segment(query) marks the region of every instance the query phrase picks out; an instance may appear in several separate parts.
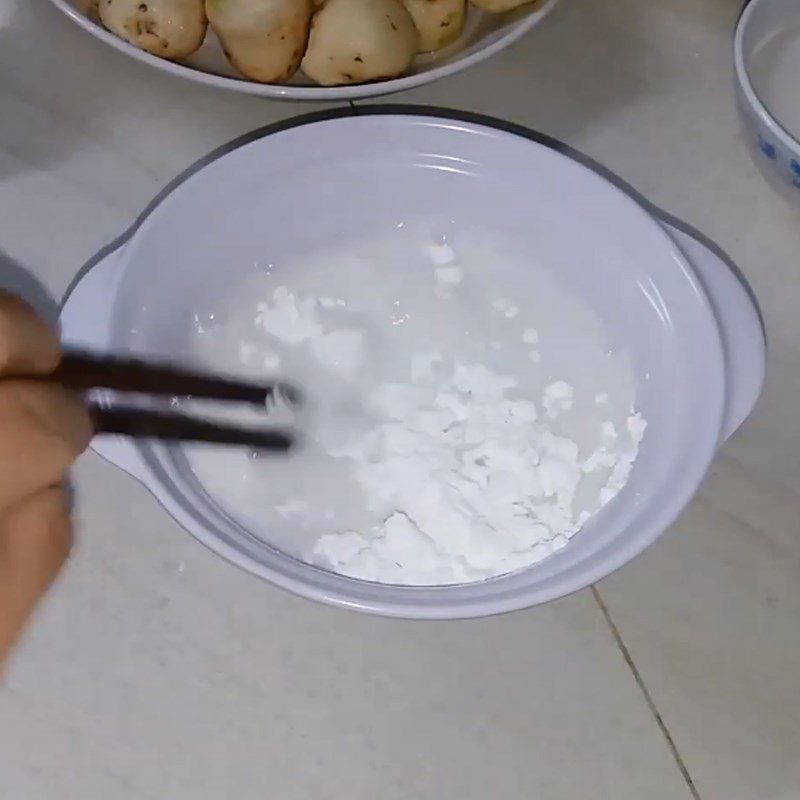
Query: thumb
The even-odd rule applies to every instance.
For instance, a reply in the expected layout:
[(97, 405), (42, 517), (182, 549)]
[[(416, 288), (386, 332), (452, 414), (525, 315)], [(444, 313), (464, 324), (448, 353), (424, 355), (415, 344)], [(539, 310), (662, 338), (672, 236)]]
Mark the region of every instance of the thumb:
[(4, 659), (36, 604), (55, 578), (68, 556), (72, 541), (72, 530), (67, 493), (63, 487), (55, 486), (40, 490), (6, 511), (0, 519), (0, 663)]

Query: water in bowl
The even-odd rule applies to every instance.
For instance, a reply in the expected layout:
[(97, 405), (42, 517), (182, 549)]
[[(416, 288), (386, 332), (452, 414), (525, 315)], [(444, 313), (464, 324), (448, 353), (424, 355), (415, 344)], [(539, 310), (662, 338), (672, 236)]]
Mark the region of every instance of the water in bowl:
[(753, 52), (749, 66), (750, 77), (755, 91), (770, 113), (792, 137), (800, 141), (800, 13), (783, 23), (780, 29), (764, 39)]
[[(426, 387), (439, 381), (448, 386), (454, 368), (479, 366), (513, 379), (509, 397), (535, 400), (544, 421), (552, 412), (543, 398), (548, 385), (565, 380), (574, 390), (574, 401), (545, 423), (553, 433), (573, 441), (585, 458), (604, 444), (609, 428), (621, 431), (612, 448), (628, 448), (627, 419), (635, 400), (635, 382), (628, 355), (616, 347), (602, 320), (559, 282), (557, 271), (488, 231), (467, 230), (444, 234), (445, 227), (400, 224), (397, 229), (369, 238), (311, 252), (289, 263), (256, 268), (225, 297), (209, 298), (209, 307), (197, 310), (190, 337), (196, 363), (260, 379), (278, 372), (304, 387), (311, 413), (304, 421), (303, 448), (290, 459), (252, 458), (243, 450), (199, 446), (187, 447), (185, 452), (194, 475), (218, 505), (260, 539), (300, 559), (329, 566), (315, 555), (315, 544), (326, 534), (367, 531), (406, 507), (394, 506), (397, 498), (367, 491), (359, 467), (361, 434), (381, 423), (382, 404), (376, 410), (368, 398), (399, 390), (402, 399), (408, 380), (422, 395), (421, 412), (427, 413)], [(610, 468), (598, 472), (587, 470), (575, 498), (574, 514), (597, 511)], [(401, 577), (392, 582), (449, 583), (460, 581), (426, 575), (423, 579)], [(369, 458), (380, 464), (387, 457), (379, 447)]]

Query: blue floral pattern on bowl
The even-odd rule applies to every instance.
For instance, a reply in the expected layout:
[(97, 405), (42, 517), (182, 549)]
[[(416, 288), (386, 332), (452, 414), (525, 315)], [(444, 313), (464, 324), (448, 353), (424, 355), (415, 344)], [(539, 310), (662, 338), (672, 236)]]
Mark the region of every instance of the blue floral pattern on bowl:
[(757, 165), (774, 186), (788, 189), (790, 198), (797, 197), (800, 190), (800, 144), (795, 148), (789, 147), (781, 140), (775, 138), (773, 134), (746, 103), (740, 101), (740, 108)]
[(790, 166), (793, 174), (793, 184), (796, 188), (800, 189), (800, 161), (792, 159)]
[(760, 133), (758, 136), (758, 146), (761, 153), (770, 160), (777, 160), (777, 152), (774, 144), (765, 139)]

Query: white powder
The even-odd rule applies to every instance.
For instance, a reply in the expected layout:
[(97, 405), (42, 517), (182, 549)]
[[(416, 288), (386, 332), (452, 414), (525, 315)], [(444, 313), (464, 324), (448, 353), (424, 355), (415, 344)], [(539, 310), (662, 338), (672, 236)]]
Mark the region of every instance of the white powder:
[(273, 303), (263, 302), (257, 304), (258, 313), (255, 319), (255, 324), (282, 341), (292, 344), (299, 344), (315, 338), (321, 334), (323, 329), (316, 316), (315, 309), (318, 300), (309, 297), (298, 302), (293, 293), (282, 285), (273, 292)]
[[(258, 302), (255, 324), (280, 342), (291, 345), (306, 344), (317, 361), (345, 377), (352, 378), (364, 361), (364, 336), (361, 331), (344, 329), (327, 331), (319, 319), (318, 308), (341, 308), (345, 302), (328, 298), (307, 298), (299, 299), (286, 286), (280, 286), (273, 292), (272, 301)], [(280, 367), (281, 361), (278, 355), (267, 351), (263, 356), (263, 368), (269, 372), (274, 372)], [(244, 364), (251, 360), (257, 348), (251, 341), (243, 341), (240, 345), (240, 358)]]
[[(524, 308), (512, 303), (514, 274), (534, 275), (530, 264), (497, 255), (488, 286), (476, 283), (476, 269), (489, 261), (489, 253), (455, 243), (416, 246), (418, 262), (404, 250), (395, 256), (400, 269), (385, 269), (379, 287), (368, 279), (389, 256), (378, 247), (374, 258), (324, 254), (319, 261), (345, 265), (335, 271), (335, 284), (320, 285), (316, 293), (283, 284), (262, 293), (250, 312), (261, 340), (241, 339), (234, 344), (235, 358), (255, 369), (279, 364), (289, 372), (300, 363), (316, 389), (321, 368), (355, 393), (338, 393), (357, 411), (358, 423), (327, 408), (308, 435), (307, 453), (279, 466), (230, 453), (189, 452), (191, 464), (212, 495), (275, 545), (336, 572), (370, 581), (416, 585), (450, 584), (480, 580), (529, 566), (562, 549), (596, 511), (622, 491), (631, 471), (646, 424), (631, 407), (628, 368), (606, 355), (611, 348), (598, 324), (576, 300), (564, 294), (544, 271), (537, 273), (536, 302)], [(276, 531), (288, 522), (297, 527), (278, 538)], [(326, 398), (339, 385), (323, 383)], [(509, 294), (492, 300), (494, 287)], [(241, 293), (251, 303), (252, 289)]]
[(462, 269), (452, 266), (450, 267), (440, 267), (435, 270), (435, 275), (438, 282), (443, 285), (448, 286), (454, 286), (459, 284), (463, 277)]
[(542, 401), (546, 413), (549, 418), (554, 419), (572, 408), (574, 399), (574, 392), (573, 387), (564, 381), (556, 381), (546, 387)]
[(492, 306), (497, 312), (505, 313), (508, 309), (512, 307), (511, 301), (505, 298), (499, 298), (492, 301)]
[(342, 299), (337, 298), (321, 297), (319, 300), (319, 305), (323, 308), (329, 309), (338, 308), (342, 308), (346, 306), (346, 302)]
[(444, 265), (452, 263), (455, 259), (455, 254), (452, 248), (446, 243), (430, 245), (424, 249), (432, 262), (437, 265)]
[(539, 336), (537, 330), (533, 328), (526, 328), (523, 332), (522, 337), (522, 341), (527, 344), (536, 345), (539, 341)]
[[(613, 422), (602, 423), (603, 447), (581, 462), (577, 442), (555, 433), (547, 420), (540, 420), (535, 402), (514, 398), (515, 379), (495, 373), (482, 364), (458, 364), (447, 378), (384, 386), (371, 397), (374, 412), (385, 420), (335, 453), (337, 457), (350, 460), (374, 512), (395, 509), (367, 532), (345, 531), (321, 536), (313, 552), (339, 573), (371, 581), (415, 585), (470, 582), (498, 575), (533, 564), (563, 547), (588, 518), (575, 505), (576, 494), (587, 473), (603, 469), (612, 472), (601, 490), (600, 506), (613, 498), (624, 485), (636, 454), (637, 440), (619, 454), (611, 449), (616, 440)], [(572, 400), (572, 387), (562, 381), (547, 386), (541, 405), (554, 404), (560, 414)], [(643, 422), (633, 415), (628, 426), (643, 433)]]
[(518, 306), (514, 305), (511, 301), (506, 298), (498, 298), (492, 302), (492, 307), (503, 315), (507, 319), (513, 319), (517, 317), (520, 310)]

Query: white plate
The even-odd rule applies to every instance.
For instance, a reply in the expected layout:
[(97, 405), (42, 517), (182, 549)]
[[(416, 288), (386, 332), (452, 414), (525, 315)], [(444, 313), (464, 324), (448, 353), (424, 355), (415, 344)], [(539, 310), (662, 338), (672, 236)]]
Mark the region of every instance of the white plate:
[(202, 48), (183, 62), (173, 62), (146, 53), (106, 30), (89, 11), (89, 0), (50, 0), (53, 4), (81, 27), (100, 40), (133, 58), (167, 73), (207, 85), (238, 92), (286, 100), (333, 101), (373, 97), (418, 87), (463, 70), (503, 50), (537, 25), (559, 0), (537, 0), (522, 8), (500, 15), (486, 14), (471, 7), (464, 32), (457, 42), (434, 55), (422, 55), (417, 58), (409, 74), (396, 79), (352, 86), (320, 87), (312, 84), (299, 73), (289, 85), (259, 84), (243, 78), (229, 65), (215, 36), (210, 29)]

